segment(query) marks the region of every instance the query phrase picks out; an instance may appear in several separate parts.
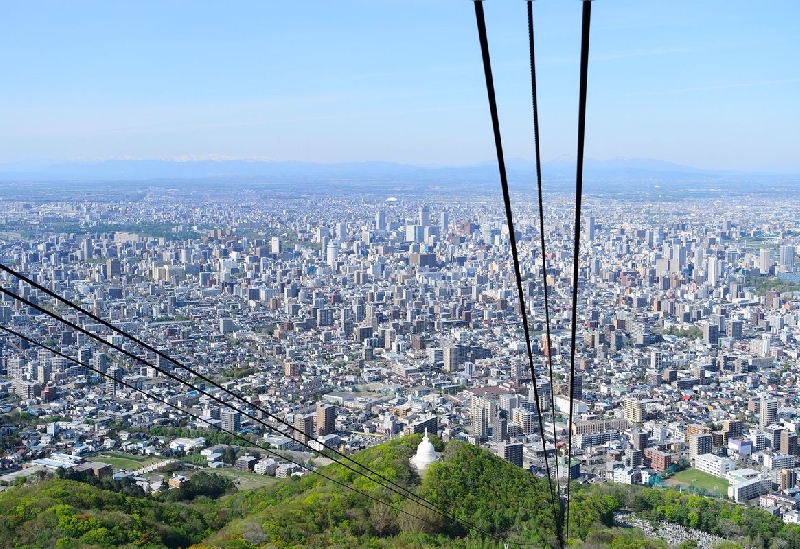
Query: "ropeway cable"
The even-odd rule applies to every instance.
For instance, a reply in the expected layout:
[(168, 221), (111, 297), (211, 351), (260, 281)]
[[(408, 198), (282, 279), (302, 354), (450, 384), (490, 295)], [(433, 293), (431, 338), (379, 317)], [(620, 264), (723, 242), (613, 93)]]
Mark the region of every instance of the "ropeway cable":
[(502, 146), (502, 142), (490, 59), (483, 6), (481, 0), (475, 0), (474, 5), (482, 58), (496, 151), (510, 240), (512, 256), (516, 279), (517, 289), (526, 342), (526, 348), (533, 380), (534, 396), (537, 402), (537, 414), (542, 442), (547, 478), (560, 545), (564, 546), (563, 538), (559, 524), (556, 501), (545, 444), (545, 434), (535, 375), (528, 322), (516, 243), (516, 238), (513, 223), (513, 215)]
[[(537, 81), (536, 77), (535, 60), (533, 10), (533, 0), (527, 0), (529, 47), (533, 120), (535, 160), (538, 196), (540, 242), (541, 254), (542, 281), (544, 292), (545, 325), (546, 333), (547, 358), (550, 387), (550, 405), (554, 445), (557, 441), (557, 435), (555, 422), (554, 377), (552, 354), (551, 325), (549, 307), (549, 295), (546, 266), (546, 248), (544, 218), (543, 193), (540, 152), (540, 142), (538, 117)], [(559, 468), (558, 459), (556, 458), (554, 467), (557, 487), (559, 487)], [(536, 376), (533, 370), (530, 375)]]
[[(130, 358), (153, 368), (173, 380), (188, 386), (221, 405), (235, 410), (270, 430), (278, 432), (275, 426), (269, 424), (256, 416), (234, 406), (202, 388), (192, 384), (113, 343), (107, 341), (72, 322), (45, 308), (4, 288), (0, 287), (0, 292), (27, 305), (97, 341), (102, 344), (112, 348)], [(357, 470), (350, 465), (327, 455), (336, 463), (354, 473), (384, 487), (402, 497), (411, 499), (423, 507), (448, 519), (453, 520), (475, 531), (490, 537), (496, 537), (463, 519), (457, 519), (435, 504), (349, 457), (345, 456), (348, 461), (360, 467), (363, 471)], [(321, 451), (300, 439), (295, 441), (312, 451), (316, 452)], [(161, 353), (167, 359), (179, 367), (191, 372), (191, 369)], [(137, 339), (123, 331), (116, 329), (114, 330), (138, 343)], [(321, 447), (332, 450), (335, 454), (344, 455), (336, 450), (319, 442)], [(225, 390), (250, 407), (249, 403), (236, 394)], [(73, 308), (84, 310), (66, 300), (58, 298)], [(303, 431), (292, 427), (295, 431), (307, 437)], [(368, 475), (373, 475), (386, 482), (381, 482)], [(0, 265), (0, 269), (11, 270), (6, 267)], [(290, 425), (282, 420), (278, 420), (283, 424)], [(212, 381), (216, 387), (221, 388)], [(258, 410), (262, 409), (254, 406)]]
[[(276, 422), (285, 426), (318, 445), (316, 448), (298, 439), (298, 443), (313, 451), (318, 451), (322, 448), (346, 460), (396, 488), (401, 496), (416, 499), (421, 503), (425, 500), (410, 490), (363, 465), (338, 450), (323, 443), (314, 437), (261, 407), (247, 401), (242, 397), (194, 369), (170, 357), (161, 351), (66, 299), (8, 266), (0, 263), (0, 269), (23, 281), (54, 299), (76, 310), (120, 335), (125, 337), (170, 362), (178, 368), (184, 369), (204, 382), (220, 390)], [(91, 338), (109, 346), (105, 340), (48, 310), (1, 287), (0, 291), (17, 299), (53, 318), (67, 324)], [(133, 359), (152, 367), (172, 380), (189, 385), (189, 383), (169, 371), (160, 368), (122, 348), (111, 346)], [(246, 416), (272, 430), (276, 429), (259, 418), (242, 410)], [(201, 389), (202, 392), (223, 406), (232, 407), (230, 403), (208, 393)], [(352, 468), (346, 464), (341, 464), (348, 468)], [(356, 473), (363, 474), (358, 471), (352, 470)]]
[[(47, 350), (57, 356), (93, 371), (116, 383), (138, 392), (151, 399), (171, 407), (179, 412), (196, 420), (205, 421), (201, 417), (161, 398), (122, 380), (119, 380), (91, 365), (86, 364), (47, 345), (5, 326), (0, 325), (0, 329), (31, 344)], [(247, 438), (237, 432), (219, 427), (219, 430), (227, 433), (245, 442), (251, 447), (256, 447), (274, 456), (289, 462), (340, 486), (366, 497), (373, 501), (389, 507), (414, 518), (435, 526), (430, 520), (418, 516), (381, 499), (333, 478), (301, 462), (296, 461)], [(380, 486), (387, 488), (384, 484), (376, 483)], [(445, 518), (454, 518), (449, 516)]]
[(567, 479), (566, 496), (566, 525), (567, 537), (569, 536), (570, 498), (570, 468), (572, 453), (572, 430), (575, 376), (575, 361), (577, 337), (577, 306), (579, 285), (578, 281), (579, 273), (580, 229), (583, 177), (583, 166), (584, 156), (586, 104), (588, 81), (588, 64), (591, 14), (591, 0), (582, 0), (582, 23), (579, 94), (578, 133), (576, 168), (576, 195), (574, 237), (573, 275), (570, 365), (570, 378), (569, 397), (570, 405), (568, 423)]

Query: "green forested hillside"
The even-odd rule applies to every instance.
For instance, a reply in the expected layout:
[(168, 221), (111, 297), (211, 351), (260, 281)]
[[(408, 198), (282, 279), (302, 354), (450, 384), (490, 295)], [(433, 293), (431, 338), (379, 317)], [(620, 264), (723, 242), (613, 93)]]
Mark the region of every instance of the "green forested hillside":
[[(445, 460), (432, 466), (421, 480), (407, 463), (420, 441), (419, 435), (397, 439), (357, 454), (356, 460), (425, 498), (444, 511), (444, 517), (334, 463), (319, 472), (393, 505), (389, 507), (316, 475), (288, 479), (259, 490), (231, 493), (230, 481), (212, 474), (198, 473), (184, 488), (146, 497), (135, 485), (117, 486), (107, 482), (58, 479), (0, 492), (0, 547), (40, 548), (183, 547), (238, 549), (340, 547), (404, 548), (451, 547), (466, 549), (503, 547), (499, 540), (508, 540), (510, 547), (557, 547), (557, 541), (548, 483), (482, 449), (455, 440), (445, 445), (434, 439)], [(654, 522), (666, 521), (699, 529), (734, 541), (725, 547), (800, 548), (800, 530), (761, 510), (667, 490), (620, 485), (574, 486), (571, 494), (569, 545), (575, 548), (667, 548), (665, 541), (644, 538), (639, 530), (612, 528), (614, 511), (625, 509)]]
[(104, 489), (74, 480), (54, 479), (37, 485), (9, 489), (0, 494), (0, 547), (46, 548), (57, 547), (61, 549), (84, 547), (184, 547), (200, 541), (224, 525), (214, 504), (209, 501), (186, 504), (175, 502), (164, 502), (142, 495), (136, 496)]

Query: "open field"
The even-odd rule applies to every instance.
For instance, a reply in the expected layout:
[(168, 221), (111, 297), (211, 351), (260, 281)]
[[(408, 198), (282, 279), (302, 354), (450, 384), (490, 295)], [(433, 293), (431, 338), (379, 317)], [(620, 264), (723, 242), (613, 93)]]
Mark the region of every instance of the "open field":
[(727, 480), (703, 472), (693, 468), (679, 472), (666, 481), (666, 484), (676, 487), (679, 486), (688, 487), (692, 486), (713, 494), (718, 494), (726, 497), (729, 484)]
[(164, 458), (158, 458), (139, 456), (118, 452), (104, 452), (91, 457), (91, 460), (109, 464), (116, 471), (122, 469), (132, 471), (137, 470), (150, 464), (159, 461)]
[(262, 475), (252, 472), (243, 472), (228, 468), (222, 469), (206, 469), (207, 471), (231, 477), (239, 481), (237, 485), (238, 489), (247, 490), (259, 488), (273, 484), (278, 480), (274, 477)]

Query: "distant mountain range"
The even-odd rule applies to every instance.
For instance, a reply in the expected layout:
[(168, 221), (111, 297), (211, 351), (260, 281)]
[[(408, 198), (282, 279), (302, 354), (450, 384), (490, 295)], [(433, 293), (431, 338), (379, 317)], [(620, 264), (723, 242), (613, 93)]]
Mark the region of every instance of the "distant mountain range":
[[(398, 188), (420, 185), (431, 189), (463, 184), (480, 187), (498, 184), (497, 163), (488, 162), (464, 166), (419, 166), (387, 162), (351, 162), (330, 164), (288, 161), (275, 162), (239, 160), (105, 160), (46, 163), (41, 161), (0, 165), (0, 183), (71, 182), (91, 182), (207, 180), (264, 184), (297, 184), (326, 182), (340, 186), (362, 186), (365, 182), (375, 187)], [(676, 192), (688, 188), (699, 191), (737, 190), (744, 192), (765, 192), (754, 183), (768, 183), (767, 187), (782, 192), (789, 185), (797, 185), (800, 176), (701, 169), (661, 160), (634, 158), (617, 158), (606, 160), (586, 159), (584, 166), (585, 191), (590, 192), (629, 192), (632, 188), (637, 192), (662, 193), (660, 183), (670, 182), (664, 192)], [(575, 158), (561, 157), (542, 164), (542, 173), (549, 190), (568, 190), (572, 188), (575, 175)], [(511, 159), (506, 163), (510, 183), (518, 188), (534, 188), (535, 168), (533, 161)]]

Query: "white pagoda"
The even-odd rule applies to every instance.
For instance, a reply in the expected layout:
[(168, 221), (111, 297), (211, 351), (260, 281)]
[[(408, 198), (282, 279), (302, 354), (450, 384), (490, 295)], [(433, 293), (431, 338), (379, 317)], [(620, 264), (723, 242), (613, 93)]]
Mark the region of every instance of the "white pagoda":
[(423, 438), (419, 445), (415, 456), (410, 459), (410, 463), (416, 468), (419, 473), (423, 473), (430, 464), (441, 460), (440, 456), (435, 450), (428, 437), (427, 427)]

